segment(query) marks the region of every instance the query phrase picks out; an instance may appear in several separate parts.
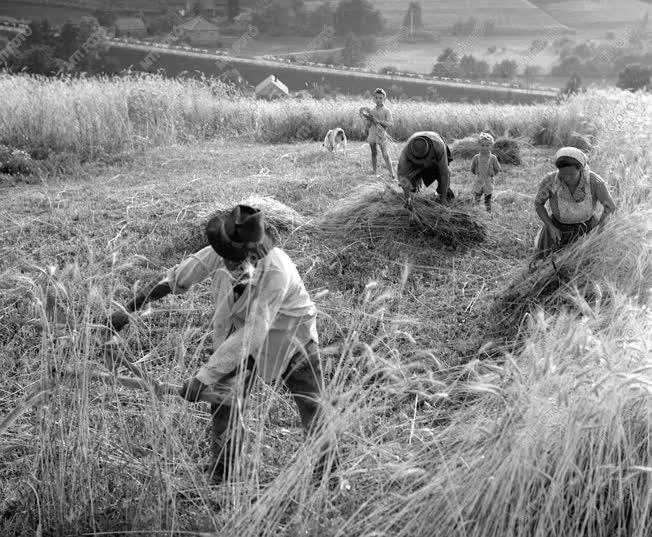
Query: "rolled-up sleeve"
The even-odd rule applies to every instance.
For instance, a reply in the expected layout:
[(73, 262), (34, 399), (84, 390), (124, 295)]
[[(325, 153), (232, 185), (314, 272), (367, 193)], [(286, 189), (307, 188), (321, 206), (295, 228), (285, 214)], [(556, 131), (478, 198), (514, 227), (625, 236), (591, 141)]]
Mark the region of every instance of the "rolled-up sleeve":
[(249, 356), (257, 358), (264, 344), (275, 318), (279, 312), (290, 285), (290, 277), (281, 270), (271, 270), (262, 277), (252, 295), (246, 315), (246, 320), (243, 327), (238, 329), (218, 347), (208, 361), (199, 371), (196, 376), (203, 384), (213, 384), (225, 375), (237, 368), (238, 364)]
[(217, 269), (224, 266), (221, 258), (210, 245), (201, 250), (185, 259), (179, 264), (168, 270), (163, 281), (168, 283), (173, 293), (178, 294), (186, 293), (193, 285), (202, 281)]

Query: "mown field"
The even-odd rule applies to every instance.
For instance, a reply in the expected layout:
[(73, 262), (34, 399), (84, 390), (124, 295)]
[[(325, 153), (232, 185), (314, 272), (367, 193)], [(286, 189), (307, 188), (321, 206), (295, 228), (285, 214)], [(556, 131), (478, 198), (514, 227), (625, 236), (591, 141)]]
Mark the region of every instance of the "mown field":
[[(589, 93), (551, 107), (396, 104), (396, 140), (425, 125), (439, 130), (451, 141), (484, 128), (520, 135), (523, 165), (509, 166), (497, 180), (493, 215), (469, 206), (469, 159), (452, 162), (453, 186), (461, 207), (488, 231), (484, 243), (450, 244), (394, 229), (378, 242), (361, 233), (333, 236), (318, 225), (330, 212), (376, 184), (384, 188), (390, 178), (369, 176), (368, 151), (352, 118), (361, 102), (270, 104), (209, 94), (195, 82), (140, 80), (63, 82), (3, 77), (0, 88), (20, 88), (0, 103), (0, 142), (36, 152), (50, 146), (55, 150), (42, 165), (42, 182), (2, 178), (0, 297), (0, 535), (154, 534), (386, 536), (646, 536), (651, 521), (650, 403), (650, 216), (649, 95), (611, 91)], [(276, 202), (280, 243), (293, 258), (320, 310), (318, 324), (328, 385), (325, 401), (341, 462), (335, 485), (311, 483), (310, 446), (304, 448), (298, 416), (287, 394), (258, 385), (247, 413), (243, 456), (232, 483), (209, 488), (198, 466), (208, 457), (207, 407), (70, 375), (101, 362), (107, 316), (134, 290), (202, 245), (201, 226), (207, 214), (253, 195)], [(556, 149), (574, 131), (593, 135), (592, 167), (607, 180), (620, 208), (609, 225), (543, 267), (554, 275), (549, 286), (526, 278), (526, 269), (537, 224), (530, 200)], [(134, 318), (118, 339), (125, 355), (160, 381), (181, 382), (204, 360), (211, 314), (208, 281), (186, 295), (164, 299)], [(341, 120), (352, 133), (348, 156), (326, 154), (311, 137), (292, 138), (306, 123), (315, 127), (314, 137)], [(513, 282), (532, 283), (512, 304), (503, 300)], [(509, 310), (531, 305), (526, 316), (508, 319)], [(390, 148), (395, 159), (401, 143)]]
[(603, 0), (599, 2), (595, 2), (588, 0), (573, 0), (569, 1), (549, 0), (534, 0), (532, 3), (537, 5), (543, 12), (558, 20), (564, 21), (566, 25), (577, 30), (582, 33), (586, 33), (600, 29), (607, 29), (612, 30), (628, 27), (631, 31), (643, 18), (650, 8), (649, 4), (638, 0)]
[[(464, 0), (456, 2), (423, 2), (421, 6), (424, 27), (431, 30), (451, 30), (454, 24), (464, 22), (472, 16), (480, 23), (491, 20), (501, 32), (508, 33), (547, 29), (565, 25), (539, 9), (530, 2), (522, 0), (495, 0), (478, 3), (471, 0)], [(409, 0), (375, 0), (371, 3), (382, 13), (390, 27), (400, 27), (408, 10)], [(317, 0), (309, 0), (306, 4), (315, 6), (320, 4)]]

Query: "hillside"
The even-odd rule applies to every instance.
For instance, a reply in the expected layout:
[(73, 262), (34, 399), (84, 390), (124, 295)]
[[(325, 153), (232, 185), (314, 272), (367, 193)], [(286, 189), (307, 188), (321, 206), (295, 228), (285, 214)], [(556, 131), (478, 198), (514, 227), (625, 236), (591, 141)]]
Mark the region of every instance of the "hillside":
[(540, 9), (558, 21), (562, 21), (568, 26), (575, 29), (579, 32), (589, 32), (597, 30), (614, 30), (633, 26), (642, 20), (646, 12), (652, 12), (650, 4), (635, 0), (602, 0), (597, 2), (593, 0), (532, 0), (533, 4), (537, 5)]
[[(480, 2), (473, 0), (448, 0), (444, 1), (421, 1), (423, 22), (426, 29), (435, 30), (449, 30), (455, 23), (463, 22), (473, 16), (479, 23), (491, 21), (495, 24), (498, 31), (509, 33), (522, 33), (527, 31), (542, 30), (564, 26), (557, 20), (543, 12), (526, 0), (491, 0)], [(410, 2), (409, 0), (372, 0), (372, 4), (382, 12), (390, 27), (401, 27)], [(305, 3), (312, 6), (320, 5), (321, 0), (312, 0)]]

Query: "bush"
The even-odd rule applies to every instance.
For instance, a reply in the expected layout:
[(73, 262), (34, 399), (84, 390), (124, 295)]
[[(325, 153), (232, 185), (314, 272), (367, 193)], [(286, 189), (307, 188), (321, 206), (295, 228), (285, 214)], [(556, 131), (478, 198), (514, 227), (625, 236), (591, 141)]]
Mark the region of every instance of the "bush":
[(35, 175), (38, 171), (38, 167), (29, 154), (24, 151), (17, 149), (8, 147), (4, 145), (0, 145), (0, 174), (13, 175)]
[(584, 71), (585, 65), (583, 61), (579, 57), (575, 55), (571, 55), (564, 58), (560, 63), (553, 66), (550, 73), (554, 76), (569, 76), (575, 73)]
[(349, 33), (353, 33), (359, 36), (364, 35), (379, 34), (382, 30), (384, 26), (384, 21), (382, 15), (379, 10), (375, 9), (372, 3), (367, 0), (341, 0), (335, 10), (334, 18), (335, 28), (338, 34), (345, 35)]
[(634, 91), (641, 89), (646, 89), (650, 88), (650, 84), (652, 73), (652, 68), (637, 63), (633, 64), (627, 65), (624, 70), (620, 72), (617, 84), (618, 88)]
[(492, 71), (492, 76), (500, 78), (511, 79), (515, 75), (518, 66), (516, 62), (512, 60), (505, 59), (499, 63), (495, 64)]
[(569, 79), (566, 84), (565, 88), (562, 90), (562, 94), (567, 95), (572, 95), (583, 91), (583, 84), (581, 78), (575, 72)]

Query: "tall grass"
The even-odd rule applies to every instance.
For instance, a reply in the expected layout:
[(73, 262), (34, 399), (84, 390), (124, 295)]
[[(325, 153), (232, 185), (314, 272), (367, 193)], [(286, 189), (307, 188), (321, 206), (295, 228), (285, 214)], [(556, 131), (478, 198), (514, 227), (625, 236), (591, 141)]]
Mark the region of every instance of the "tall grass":
[[(330, 420), (327, 432), (306, 446), (288, 394), (258, 385), (247, 409), (243, 456), (230, 483), (211, 489), (196, 465), (207, 458), (206, 427), (209, 417), (205, 407), (88, 380), (83, 371), (101, 360), (107, 314), (117, 306), (110, 300), (133, 291), (126, 282), (163, 267), (135, 253), (145, 243), (166, 245), (181, 208), (147, 186), (144, 195), (153, 212), (130, 212), (131, 224), (123, 233), (122, 210), (115, 199), (88, 200), (76, 218), (88, 218), (85, 238), (77, 242), (73, 205), (56, 208), (55, 192), (7, 191), (0, 300), (0, 366), (4, 372), (0, 399), (0, 533), (8, 535), (148, 532), (165, 536), (197, 531), (229, 536), (523, 536), (645, 537), (651, 524), (651, 420), (650, 317), (649, 153), (638, 149), (650, 131), (643, 116), (650, 103), (649, 95), (594, 91), (559, 105), (559, 121), (547, 125), (560, 136), (578, 126), (570, 117), (590, 117), (596, 141), (592, 160), (612, 186), (620, 208), (605, 231), (591, 235), (563, 260), (570, 279), (551, 301), (535, 304), (523, 319), (518, 344), (491, 358), (481, 349), (467, 356), (450, 356), (432, 332), (434, 323), (452, 326), (456, 318), (431, 319), (444, 305), (424, 302), (425, 288), (451, 286), (448, 300), (468, 302), (456, 311), (472, 320), (471, 307), (489, 313), (487, 294), (470, 303), (467, 274), (477, 270), (472, 253), (430, 250), (429, 267), (391, 269), (402, 262), (362, 248), (350, 255), (370, 256), (359, 273), (350, 273), (361, 291), (340, 290), (327, 260), (352, 242), (328, 240), (307, 227), (292, 231), (287, 242), (311, 287), (331, 287), (331, 292), (318, 297), (325, 372), (329, 381), (324, 401)], [(31, 91), (32, 98), (8, 96), (17, 109), (0, 104), (5, 138), (23, 132), (34, 138), (10, 138), (28, 145), (46, 131), (57, 150), (85, 152), (86, 158), (179, 139), (180, 133), (204, 136), (200, 121), (219, 113), (235, 132), (255, 137), (276, 125), (295, 128), (287, 114), (314, 114), (320, 122), (333, 120), (316, 112), (323, 103), (292, 103), (284, 114), (282, 104), (220, 100), (195, 83), (172, 81), (42, 81), (26, 77), (4, 77), (0, 82)], [(135, 317), (119, 341), (126, 356), (158, 379), (177, 382), (193, 373), (205, 359), (211, 302), (209, 284)], [(436, 114), (453, 129), (480, 120), (462, 117), (467, 110), (529, 129), (533, 119), (548, 117), (544, 108), (437, 106), (405, 104), (422, 126)], [(335, 204), (350, 191), (342, 177), (316, 173), (317, 181), (302, 189), (298, 180), (273, 191), (292, 195), (295, 208), (314, 207), (315, 184), (324, 203)], [(311, 481), (314, 447), (334, 435), (338, 436), (339, 484)], [(491, 242), (499, 232), (511, 243), (524, 240), (525, 231), (513, 229), (513, 214), (497, 212), (487, 224)], [(100, 107), (106, 119), (114, 114), (127, 119), (120, 128), (102, 121), (80, 132), (76, 122), (100, 109), (93, 101), (108, 95), (115, 103)], [(512, 276), (498, 252), (482, 251), (491, 261), (480, 276), (499, 280), (506, 288)], [(193, 177), (183, 187), (188, 200), (216, 193), (214, 182)], [(336, 167), (336, 160), (297, 159), (287, 166), (302, 177), (318, 167)], [(58, 115), (60, 103), (81, 102), (78, 115)], [(403, 245), (413, 259), (422, 255), (428, 246)], [(224, 198), (243, 186), (228, 183), (216, 191)], [(141, 200), (132, 188), (121, 197), (137, 208)], [(38, 104), (51, 98), (52, 114)], [(68, 368), (83, 372), (75, 377), (64, 374)]]
[[(0, 74), (0, 93), (4, 96), (0, 106), (0, 143), (27, 150), (40, 157), (50, 151), (75, 153), (83, 161), (137, 150), (148, 146), (190, 141), (199, 138), (242, 136), (259, 142), (274, 143), (322, 139), (328, 129), (340, 125), (353, 140), (364, 137), (364, 125), (357, 112), (365, 102), (359, 99), (263, 101), (229, 96), (220, 84), (193, 80), (164, 79), (152, 76), (138, 76), (110, 79), (49, 79), (20, 75)], [(435, 130), (449, 140), (460, 138), (485, 130), (512, 136), (527, 137), (544, 144), (564, 145), (574, 133), (595, 134), (598, 130), (591, 119), (595, 114), (614, 113), (603, 101), (603, 93), (593, 92), (559, 103), (496, 106), (484, 104), (389, 102), (396, 121), (390, 133), (395, 140), (404, 140), (418, 130)], [(649, 106), (649, 98), (639, 97), (637, 106)]]

